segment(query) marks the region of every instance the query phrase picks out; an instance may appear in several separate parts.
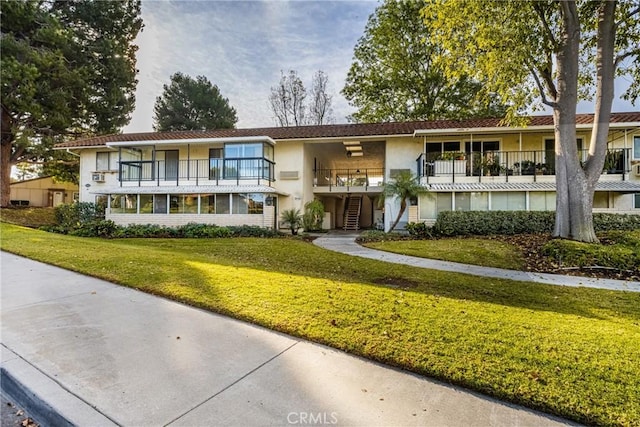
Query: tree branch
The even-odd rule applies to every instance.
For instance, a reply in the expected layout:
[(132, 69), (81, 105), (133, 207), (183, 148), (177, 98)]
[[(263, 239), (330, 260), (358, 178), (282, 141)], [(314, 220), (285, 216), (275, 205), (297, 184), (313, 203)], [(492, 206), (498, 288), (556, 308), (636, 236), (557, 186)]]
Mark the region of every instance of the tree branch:
[(636, 55), (640, 55), (640, 48), (636, 48), (629, 51), (623, 53), (616, 56), (614, 60), (614, 66), (617, 67), (622, 61), (630, 56)]
[[(557, 102), (548, 100), (544, 87), (534, 67), (529, 65), (529, 70), (534, 79), (540, 93), (542, 100), (543, 104), (547, 105), (553, 108), (557, 108)], [(555, 93), (555, 92), (555, 88), (552, 81), (551, 82), (547, 81), (550, 86), (549, 87), (550, 91)], [(550, 73), (548, 73), (542, 72), (543, 76), (547, 79), (546, 74)], [(555, 95), (554, 93), (554, 99)]]
[(543, 28), (547, 38), (551, 43), (554, 49), (558, 46), (557, 42), (555, 38), (547, 20), (544, 14), (544, 11), (541, 5), (541, 2), (533, 2), (532, 6), (534, 10), (538, 15), (542, 23)]

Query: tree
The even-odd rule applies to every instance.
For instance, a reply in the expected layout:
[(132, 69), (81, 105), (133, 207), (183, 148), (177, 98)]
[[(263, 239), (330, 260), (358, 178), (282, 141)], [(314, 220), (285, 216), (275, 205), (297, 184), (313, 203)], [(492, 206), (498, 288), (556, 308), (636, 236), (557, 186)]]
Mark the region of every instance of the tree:
[(222, 129), (234, 128), (237, 121), (236, 110), (229, 105), (229, 101), (221, 95), (218, 87), (214, 85), (204, 76), (198, 76), (194, 79), (187, 75), (178, 72), (171, 76), (169, 85), (163, 85), (163, 94), (156, 98), (154, 109), (154, 130), (161, 131)]
[[(434, 40), (444, 47), (440, 58), (451, 78), (461, 74), (469, 74), (479, 79), (490, 77), (484, 90), (496, 93), (506, 102), (511, 104), (508, 117), (514, 120), (521, 109), (529, 106), (536, 100), (553, 109), (556, 147), (556, 188), (557, 192), (555, 236), (588, 242), (597, 242), (593, 226), (592, 212), (594, 191), (604, 165), (616, 75), (630, 75), (634, 80), (625, 96), (635, 102), (640, 90), (640, 69), (637, 65), (640, 58), (640, 8), (637, 3), (610, 1), (513, 2), (474, 0), (447, 2), (433, 0), (423, 11), (423, 16), (435, 30)], [(595, 86), (595, 111), (593, 129), (586, 162), (580, 164), (576, 144), (576, 105), (579, 99), (590, 98)]]
[(503, 117), (504, 109), (493, 97), (485, 101), (476, 97), (482, 85), (461, 74), (454, 79), (447, 78), (442, 67), (433, 61), (442, 49), (430, 39), (430, 26), (421, 19), (420, 12), (425, 3), (421, 1), (405, 1), (385, 0), (369, 18), (364, 34), (354, 48), (354, 59), (349, 71), (342, 93), (357, 110), (350, 118), (357, 122), (378, 122), (478, 117)]
[(383, 198), (379, 201), (383, 201), (388, 198), (395, 198), (400, 199), (400, 209), (396, 218), (389, 230), (389, 232), (393, 231), (399, 222), (406, 209), (407, 204), (407, 200), (418, 196), (427, 192), (427, 191), (420, 183), (419, 177), (415, 176), (411, 171), (406, 170), (402, 170), (390, 181), (385, 183), (383, 187)]
[[(125, 0), (116, 2), (90, 1), (11, 1), (2, 3), (1, 38), (1, 67), (2, 71), (1, 92), (1, 189), (0, 206), (7, 206), (10, 201), (10, 175), (12, 166), (24, 162), (46, 164), (53, 161), (52, 145), (67, 138), (115, 132), (128, 123), (135, 102), (134, 93), (136, 85), (135, 53), (138, 47), (132, 43), (142, 26), (139, 0)], [(65, 163), (72, 157), (65, 153), (57, 153)]]
[(332, 102), (332, 96), (328, 94), (328, 76), (321, 69), (314, 74), (312, 81), (311, 98), (309, 104), (308, 124), (315, 125), (319, 125), (331, 123), (333, 122), (333, 111), (331, 106)]
[(291, 208), (293, 209), (284, 210), (281, 215), (281, 220), (284, 225), (289, 227), (292, 235), (297, 235), (299, 230), (302, 225), (303, 217), (299, 209)]
[(333, 122), (331, 103), (332, 97), (327, 93), (328, 77), (321, 69), (313, 75), (311, 97), (308, 107), (306, 101), (308, 95), (305, 86), (295, 70), (289, 70), (287, 75), (281, 72), (281, 78), (277, 86), (271, 87), (271, 93), (269, 97), (269, 102), (277, 125), (282, 127), (308, 125), (319, 125)]

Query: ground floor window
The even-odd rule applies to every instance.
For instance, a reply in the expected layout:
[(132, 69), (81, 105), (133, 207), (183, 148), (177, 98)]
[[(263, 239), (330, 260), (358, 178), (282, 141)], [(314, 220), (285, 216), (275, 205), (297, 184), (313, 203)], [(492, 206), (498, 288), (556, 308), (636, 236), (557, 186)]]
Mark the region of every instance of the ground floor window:
[(491, 199), (491, 210), (511, 211), (520, 210), (526, 210), (526, 192), (493, 192)]
[(556, 202), (556, 192), (529, 192), (529, 210), (534, 211), (551, 211), (555, 210)]
[(640, 193), (636, 193), (635, 195), (634, 193), (634, 206), (636, 209), (640, 209)]
[(230, 194), (204, 194), (200, 196), (200, 200), (201, 204), (200, 211), (201, 214), (230, 214)]
[(111, 213), (137, 213), (138, 208), (137, 203), (137, 195), (111, 195), (110, 203)]
[(232, 209), (233, 213), (240, 214), (262, 214), (264, 205), (264, 194), (256, 193), (250, 193), (246, 194), (233, 194), (233, 205)]
[(122, 213), (145, 214), (264, 214), (265, 194), (259, 193), (238, 193), (234, 194), (153, 194), (97, 196), (96, 203), (110, 203), (111, 213), (116, 214)]
[(188, 194), (171, 194), (170, 197), (170, 208), (169, 212), (172, 214), (198, 214), (198, 195)]

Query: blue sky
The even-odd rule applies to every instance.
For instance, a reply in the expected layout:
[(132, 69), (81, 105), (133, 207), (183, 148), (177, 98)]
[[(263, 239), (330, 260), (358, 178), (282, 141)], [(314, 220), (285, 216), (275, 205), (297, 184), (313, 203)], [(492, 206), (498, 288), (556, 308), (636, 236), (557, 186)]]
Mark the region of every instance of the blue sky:
[(203, 75), (219, 87), (222, 94), (237, 111), (239, 120), (236, 127), (258, 127), (275, 125), (268, 102), (270, 88), (278, 83), (281, 70), (295, 69), (309, 88), (313, 74), (319, 69), (328, 73), (336, 122), (345, 122), (345, 117), (354, 111), (340, 93), (352, 60), (354, 46), (363, 33), (368, 18), (378, 3), (371, 1), (142, 1), (142, 16), (145, 26), (137, 41), (139, 48), (137, 56), (138, 84), (136, 95), (136, 109), (125, 132), (152, 131), (153, 104), (172, 74), (179, 71), (192, 76)]
[[(145, 25), (136, 42), (140, 48), (137, 55), (138, 83), (136, 95), (136, 109), (125, 132), (144, 132), (152, 130), (153, 104), (172, 74), (179, 71), (194, 77), (202, 74), (219, 87), (222, 94), (238, 112), (237, 128), (275, 126), (268, 102), (270, 87), (278, 83), (281, 71), (296, 70), (308, 88), (313, 74), (318, 70), (324, 70), (329, 75), (329, 89), (333, 97), (334, 115), (337, 123), (344, 123), (353, 110), (340, 93), (352, 60), (354, 46), (363, 33), (368, 18), (379, 4), (375, 1), (286, 1), (282, 0), (260, 1), (178, 1), (142, 0), (142, 17)], [(616, 98), (613, 111), (634, 111), (638, 108)], [(580, 103), (579, 112), (592, 112), (593, 108), (590, 103)], [(615, 86), (618, 96), (628, 84), (620, 79)]]

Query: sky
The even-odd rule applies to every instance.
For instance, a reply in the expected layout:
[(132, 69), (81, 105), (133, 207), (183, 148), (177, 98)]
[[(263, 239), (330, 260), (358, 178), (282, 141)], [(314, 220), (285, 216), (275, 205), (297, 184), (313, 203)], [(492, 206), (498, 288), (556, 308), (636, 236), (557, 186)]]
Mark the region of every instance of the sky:
[[(371, 0), (347, 1), (278, 0), (258, 1), (220, 1), (210, 0), (190, 1), (142, 0), (143, 30), (135, 41), (139, 48), (137, 55), (138, 83), (136, 94), (136, 107), (129, 125), (124, 128), (125, 132), (152, 132), (153, 108), (156, 97), (162, 94), (163, 84), (168, 84), (172, 74), (179, 72), (195, 77), (202, 74), (219, 88), (221, 93), (237, 111), (237, 128), (276, 126), (268, 102), (270, 88), (278, 83), (282, 71), (296, 70), (307, 88), (311, 87), (312, 74), (321, 69), (329, 76), (329, 92), (333, 97), (335, 123), (346, 123), (346, 117), (355, 111), (340, 93), (353, 59), (353, 50), (358, 40), (363, 34), (368, 19), (379, 3)], [(638, 111), (636, 107), (616, 97), (612, 111)], [(623, 80), (617, 80), (616, 93), (620, 95), (629, 84)], [(593, 112), (592, 103), (581, 103), (578, 107), (579, 112)]]
[(141, 132), (152, 131), (153, 107), (156, 98), (176, 71), (192, 76), (204, 75), (219, 88), (221, 93), (237, 111), (237, 128), (275, 126), (268, 100), (270, 88), (279, 82), (281, 71), (296, 70), (306, 87), (310, 89), (313, 73), (322, 69), (328, 76), (336, 123), (346, 123), (345, 117), (354, 111), (340, 93), (352, 61), (354, 47), (362, 35), (369, 16), (375, 9), (378, 3), (374, 1), (174, 1), (143, 0), (142, 5), (143, 30), (135, 41), (139, 48), (137, 55), (138, 81), (135, 110), (125, 132)]

